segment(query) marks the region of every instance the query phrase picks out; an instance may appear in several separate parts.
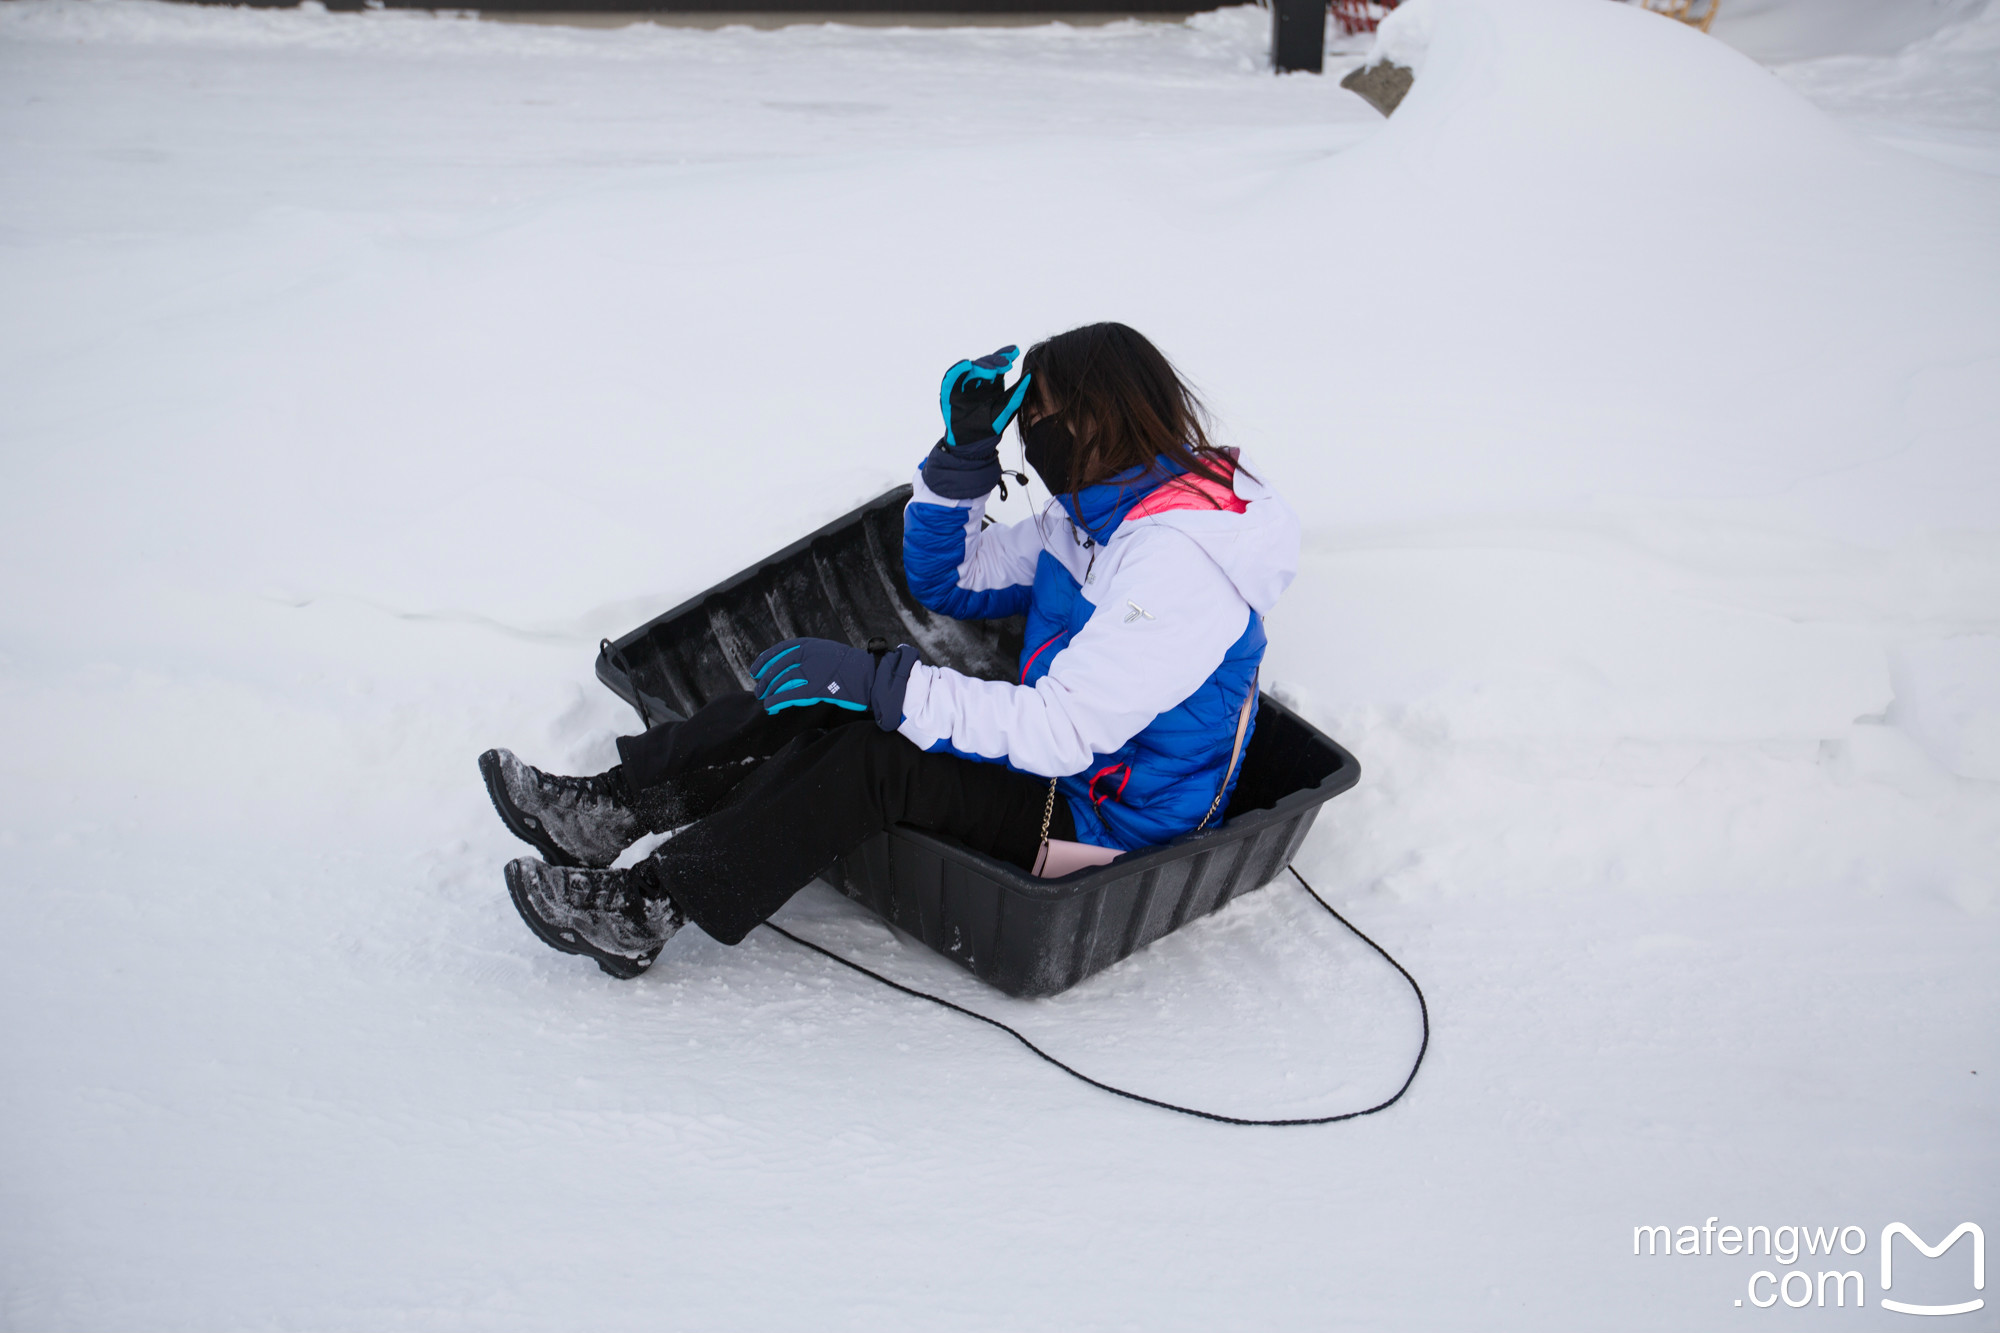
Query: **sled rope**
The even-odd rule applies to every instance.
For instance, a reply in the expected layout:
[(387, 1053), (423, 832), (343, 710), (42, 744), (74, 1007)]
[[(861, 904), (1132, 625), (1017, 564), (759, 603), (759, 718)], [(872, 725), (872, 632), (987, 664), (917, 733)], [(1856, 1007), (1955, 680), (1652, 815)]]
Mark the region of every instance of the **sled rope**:
[(1385, 1110), (1401, 1099), (1412, 1084), (1427, 1052), (1430, 1033), (1427, 1002), (1419, 984), (1403, 965), (1322, 898), (1294, 867), (1287, 863), (1286, 868), (1320, 907), (1393, 966), (1409, 984), (1419, 1004), (1422, 1026), (1422, 1042), (1408, 1074), (1394, 1094), (1383, 1101), (1365, 1109), (1324, 1116), (1276, 1119), (1242, 1118), (1175, 1104), (1105, 1083), (1082, 1072), (1040, 1048), (1012, 1026), (938, 996), (902, 984), (766, 920), (762, 925), (796, 944), (904, 994), (927, 1001), (1008, 1033), (1042, 1060), (1090, 1086), (1128, 1100), (1201, 1119), (1231, 1125), (1278, 1127), (1322, 1125), (1355, 1119)]

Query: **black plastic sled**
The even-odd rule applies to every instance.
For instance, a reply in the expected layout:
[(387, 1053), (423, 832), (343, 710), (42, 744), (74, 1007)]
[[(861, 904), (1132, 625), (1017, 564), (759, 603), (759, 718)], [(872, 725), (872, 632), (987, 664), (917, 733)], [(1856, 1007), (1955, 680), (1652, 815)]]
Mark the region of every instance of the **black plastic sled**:
[[(1281, 873), (1306, 836), (1322, 804), (1357, 784), (1360, 766), (1350, 753), (1265, 693), (1237, 786), (1221, 825), (1060, 879), (1042, 880), (943, 836), (905, 826), (874, 836), (824, 875), (845, 894), (1011, 996), (1049, 996), (1059, 992)], [(917, 645), (927, 661), (989, 679), (1012, 679), (1021, 646), (1023, 620), (961, 622), (927, 611), (907, 590), (902, 559), (902, 512), (912, 490), (903, 485), (600, 649), (596, 675), (652, 725), (685, 717), (719, 695), (749, 687), (749, 663), (771, 642), (813, 635), (865, 647), (871, 637)]]

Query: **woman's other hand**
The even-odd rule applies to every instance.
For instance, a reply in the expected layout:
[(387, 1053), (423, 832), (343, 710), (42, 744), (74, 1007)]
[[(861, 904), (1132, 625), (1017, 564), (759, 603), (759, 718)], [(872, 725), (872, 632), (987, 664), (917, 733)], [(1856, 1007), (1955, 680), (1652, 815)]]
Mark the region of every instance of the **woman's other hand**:
[(920, 659), (917, 650), (908, 644), (878, 653), (815, 637), (784, 640), (763, 652), (752, 662), (752, 687), (767, 713), (801, 705), (826, 703), (849, 710), (870, 712), (881, 729), (894, 731), (903, 721), (903, 702), (912, 669)]

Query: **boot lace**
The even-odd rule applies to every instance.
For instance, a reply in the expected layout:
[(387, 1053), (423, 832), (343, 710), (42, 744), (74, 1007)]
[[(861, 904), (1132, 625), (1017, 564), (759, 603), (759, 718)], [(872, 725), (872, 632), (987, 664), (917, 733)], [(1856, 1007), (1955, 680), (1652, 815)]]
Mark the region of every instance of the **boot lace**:
[(549, 774), (538, 769), (531, 769), (538, 791), (552, 804), (580, 810), (597, 810), (607, 806), (617, 810), (627, 808), (622, 793), (606, 774), (583, 777), (572, 777)]

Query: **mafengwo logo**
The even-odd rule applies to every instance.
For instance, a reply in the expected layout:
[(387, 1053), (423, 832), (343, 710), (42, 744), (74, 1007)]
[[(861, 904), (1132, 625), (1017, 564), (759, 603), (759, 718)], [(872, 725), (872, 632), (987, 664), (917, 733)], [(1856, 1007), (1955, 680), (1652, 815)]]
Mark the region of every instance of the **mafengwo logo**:
[[(1633, 1229), (1633, 1255), (1769, 1257), (1784, 1272), (1768, 1267), (1749, 1272), (1743, 1294), (1733, 1299), (1736, 1307), (1853, 1308), (1867, 1305), (1865, 1263), (1844, 1269), (1866, 1252), (1869, 1232), (1860, 1226), (1812, 1227), (1791, 1225), (1717, 1226), (1719, 1215), (1698, 1226), (1638, 1226)], [(1963, 1221), (1934, 1246), (1903, 1222), (1890, 1222), (1879, 1231), (1879, 1308), (1902, 1314), (1935, 1317), (1968, 1314), (1984, 1308), (1985, 1269), (1984, 1231), (1977, 1224)], [(1969, 1237), (1970, 1273), (1964, 1273), (1961, 1248), (1950, 1269), (1962, 1275), (1954, 1279), (1928, 1263), (1917, 1267), (1917, 1260), (1940, 1260)], [(1922, 1301), (1897, 1298), (1921, 1293)], [(1803, 1257), (1808, 1261), (1804, 1267), (1791, 1267)], [(1901, 1289), (1895, 1287), (1898, 1274), (1905, 1280)], [(1969, 1298), (1939, 1300), (1939, 1295)]]

